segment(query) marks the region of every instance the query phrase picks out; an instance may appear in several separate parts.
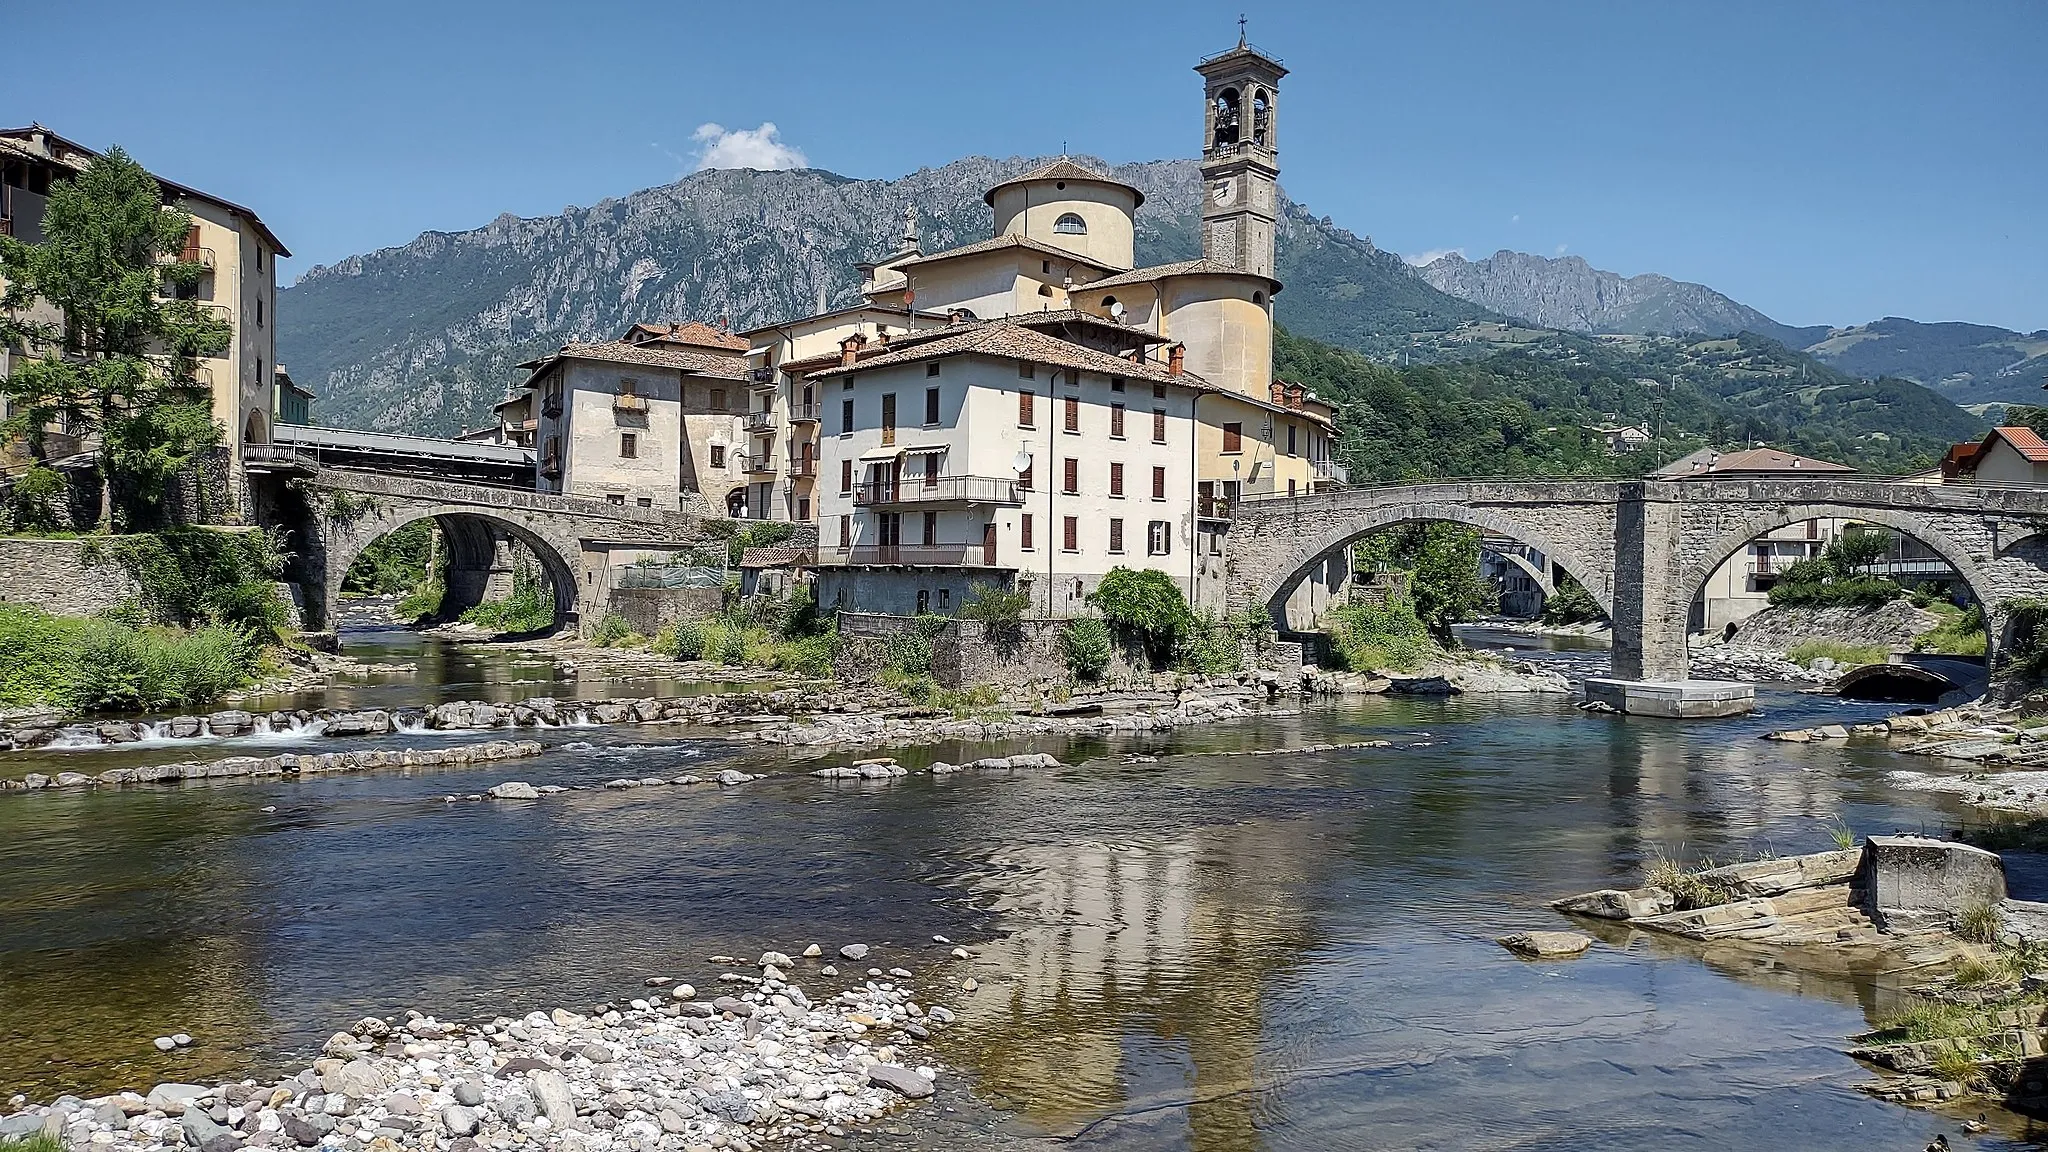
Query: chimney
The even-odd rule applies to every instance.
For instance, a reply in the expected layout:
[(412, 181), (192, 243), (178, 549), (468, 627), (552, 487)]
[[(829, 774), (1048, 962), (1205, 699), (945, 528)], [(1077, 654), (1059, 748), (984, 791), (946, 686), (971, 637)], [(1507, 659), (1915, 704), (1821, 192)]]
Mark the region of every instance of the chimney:
[(1285, 386), (1280, 380), (1276, 379), (1271, 382), (1269, 387), (1270, 397), (1273, 404), (1281, 406), (1285, 406)]
[(1144, 349), (1141, 345), (1140, 347), (1134, 348), (1127, 354), (1127, 358), (1134, 364), (1140, 364), (1144, 363), (1145, 355)]
[(947, 318), (947, 326), (956, 326), (962, 322), (962, 316), (960, 311), (956, 309), (949, 312)]
[(1170, 375), (1177, 376), (1182, 375), (1184, 368), (1184, 344), (1176, 343), (1170, 346), (1167, 370)]
[(859, 333), (855, 333), (841, 340), (841, 348), (840, 367), (850, 367), (856, 362), (859, 351), (865, 343), (865, 336)]
[(722, 331), (730, 333), (731, 329), (731, 323), (730, 314), (720, 316), (720, 327)]

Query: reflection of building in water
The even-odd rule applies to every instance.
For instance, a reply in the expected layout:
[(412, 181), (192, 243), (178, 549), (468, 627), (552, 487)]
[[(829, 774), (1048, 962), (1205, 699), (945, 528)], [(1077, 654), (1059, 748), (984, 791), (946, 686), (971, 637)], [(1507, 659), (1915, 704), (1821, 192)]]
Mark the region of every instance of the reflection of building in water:
[(1261, 999), (1272, 977), (1296, 963), (1315, 938), (1300, 896), (1308, 879), (1302, 864), (1322, 855), (1302, 824), (1274, 822), (1201, 831), (1173, 843), (1137, 848), (1086, 844), (1033, 850), (1012, 861), (1024, 873), (1024, 892), (1015, 873), (1003, 885), (1040, 924), (990, 947), (984, 958), (1011, 977), (1006, 987), (987, 989), (972, 1005), (956, 1038), (970, 1044), (983, 1087), (1004, 1097), (1034, 1122), (1054, 1131), (1071, 1131), (1127, 1103), (1186, 1103), (1192, 1149), (1249, 1149), (1257, 1146), (1254, 1085), (1262, 1024)]

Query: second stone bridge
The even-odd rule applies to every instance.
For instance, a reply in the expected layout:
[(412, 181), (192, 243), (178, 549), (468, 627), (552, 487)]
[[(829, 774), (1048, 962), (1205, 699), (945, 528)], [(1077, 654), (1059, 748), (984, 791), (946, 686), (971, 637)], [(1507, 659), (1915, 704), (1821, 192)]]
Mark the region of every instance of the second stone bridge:
[(1882, 525), (1920, 541), (1950, 565), (1984, 608), (1994, 651), (2006, 641), (2006, 603), (2048, 593), (2048, 490), (1912, 484), (1885, 481), (1773, 479), (1769, 480), (1601, 481), (1452, 481), (1353, 488), (1329, 493), (1246, 503), (1239, 507), (1225, 546), (1228, 602), (1234, 611), (1262, 604), (1276, 613), (1310, 570), (1330, 554), (1379, 529), (1408, 522), (1443, 521), (1468, 525), (1531, 545), (1584, 586), (1612, 620), (1614, 674), (1627, 679), (1685, 679), (1688, 611), (1712, 572), (1751, 541), (1774, 529), (1812, 519), (1842, 519)]

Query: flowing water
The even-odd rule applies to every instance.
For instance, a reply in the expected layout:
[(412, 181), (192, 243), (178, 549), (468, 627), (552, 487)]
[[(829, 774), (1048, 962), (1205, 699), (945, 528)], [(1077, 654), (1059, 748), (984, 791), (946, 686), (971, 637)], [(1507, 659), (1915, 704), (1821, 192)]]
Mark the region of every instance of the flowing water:
[[(547, 731), (543, 758), (484, 767), (0, 797), (0, 1092), (35, 1096), (286, 1069), (355, 1018), (416, 1008), (455, 1018), (630, 997), (649, 975), (716, 983), (709, 956), (867, 941), (881, 965), (954, 972), (935, 933), (974, 944), (979, 993), (955, 995), (961, 1022), (940, 1034), (941, 1055), (973, 1085), (951, 1103), (1012, 1139), (1053, 1138), (1081, 1148), (1239, 1152), (1339, 1148), (1918, 1149), (1939, 1130), (1959, 1148), (2030, 1146), (2016, 1117), (1973, 1144), (1952, 1120), (1869, 1101), (1847, 1086), (1869, 1075), (1839, 1049), (1897, 998), (1888, 982), (1803, 976), (1768, 958), (1618, 934), (1568, 963), (1523, 963), (1491, 942), (1510, 930), (1569, 926), (1544, 906), (1556, 896), (1633, 881), (1647, 857), (1821, 850), (1837, 816), (1863, 831), (1952, 827), (1962, 812), (1884, 782), (1904, 760), (1877, 748), (1762, 743), (1769, 728), (1874, 717), (1883, 710), (1766, 689), (1755, 718), (1689, 724), (1585, 715), (1554, 699), (1367, 699), (1264, 719), (1120, 740), (1008, 742), (974, 752), (1050, 751), (1079, 766), (1051, 773), (825, 782), (797, 770), (850, 760), (739, 745), (710, 734), (627, 727)], [(407, 704), (521, 688), (567, 696), (563, 685), (506, 683), (540, 670), (405, 636), (421, 667)], [(538, 803), (445, 803), (501, 779), (570, 784), (729, 766), (786, 773), (740, 787), (567, 793)], [(1393, 747), (1265, 756), (1234, 753), (1371, 739)], [(138, 752), (35, 753), (88, 772)], [(943, 744), (899, 753), (912, 767), (969, 751)], [(191, 1051), (156, 1053), (150, 1039), (181, 1030), (199, 1039)], [(332, 690), (385, 704), (393, 683)], [(960, 1147), (961, 1133), (924, 1131), (923, 1147)]]

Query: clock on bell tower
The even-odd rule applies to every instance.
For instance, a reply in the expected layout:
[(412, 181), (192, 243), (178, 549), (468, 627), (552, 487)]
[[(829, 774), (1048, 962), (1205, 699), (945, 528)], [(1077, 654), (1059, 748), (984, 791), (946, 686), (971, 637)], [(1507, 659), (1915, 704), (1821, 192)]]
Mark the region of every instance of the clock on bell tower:
[(1201, 168), (1208, 190), (1202, 207), (1203, 251), (1206, 258), (1248, 272), (1274, 277), (1274, 241), (1278, 209), (1276, 124), (1278, 82), (1288, 71), (1281, 63), (1241, 39), (1231, 50), (1204, 59), (1195, 68), (1205, 79), (1205, 130)]

